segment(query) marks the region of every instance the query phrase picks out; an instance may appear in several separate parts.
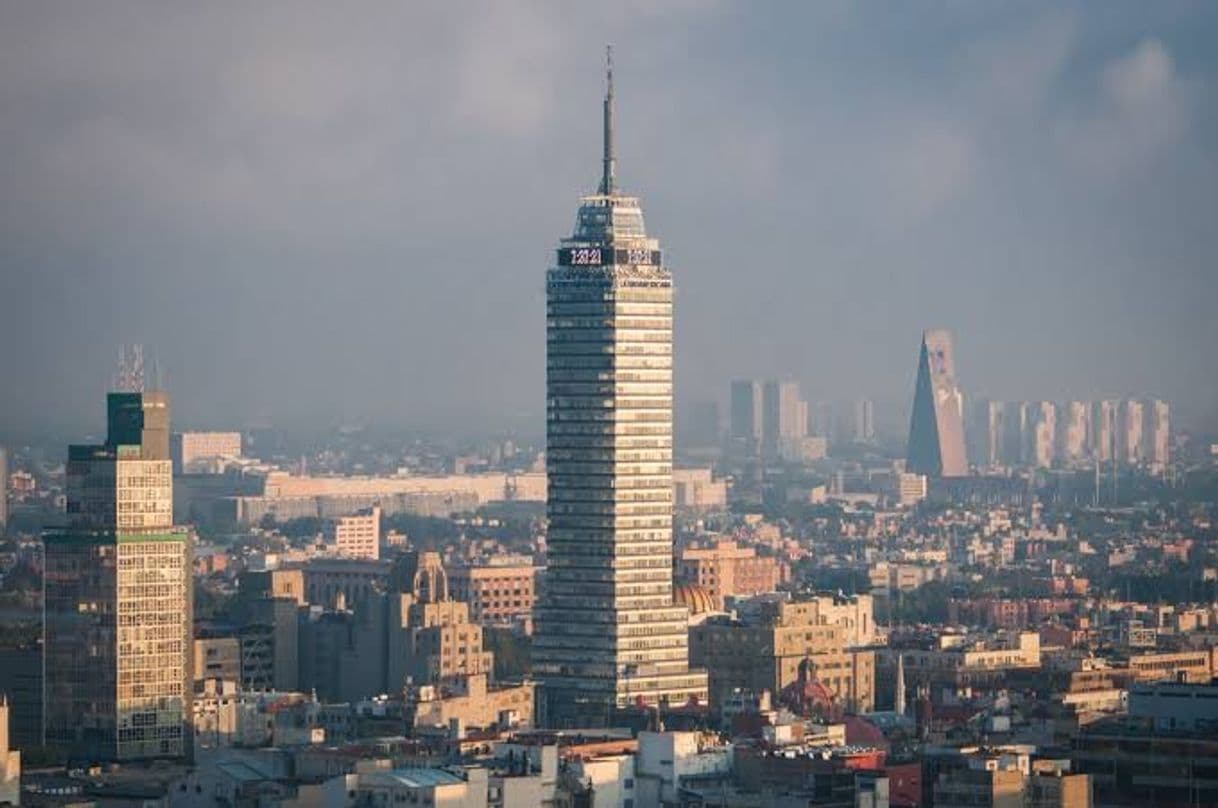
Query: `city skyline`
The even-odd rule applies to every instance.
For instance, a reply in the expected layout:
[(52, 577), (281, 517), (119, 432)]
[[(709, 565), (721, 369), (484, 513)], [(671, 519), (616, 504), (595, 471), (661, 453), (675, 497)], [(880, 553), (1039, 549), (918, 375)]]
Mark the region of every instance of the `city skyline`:
[[(355, 20), (267, 17), (233, 40), (223, 14), (200, 9), (171, 19), (154, 10), (143, 15), (183, 57), (159, 71), (161, 46), (120, 47), (123, 15), (83, 10), (84, 24), (66, 27), (54, 7), (4, 9), (5, 50), (17, 65), (0, 80), (15, 126), (0, 137), (16, 166), (0, 261), (3, 339), (23, 349), (4, 353), (3, 429), (83, 426), (103, 380), (90, 375), (121, 342), (143, 342), (155, 350), (190, 425), (270, 417), (282, 424), (357, 421), (398, 425), (516, 417), (541, 423), (540, 298), (526, 273), (566, 214), (561, 199), (586, 179), (596, 116), (569, 117), (592, 74), (587, 37), (627, 41), (618, 78), (637, 95), (620, 148), (630, 155), (630, 186), (653, 200), (688, 302), (678, 345), (678, 400), (712, 397), (732, 377), (796, 378), (810, 399), (834, 388), (881, 401), (904, 402), (910, 377), (904, 346), (929, 323), (942, 323), (958, 336), (963, 389), (1003, 400), (1157, 395), (1173, 402), (1182, 422), (1215, 423), (1218, 398), (1206, 351), (1218, 335), (1202, 304), (1214, 293), (1206, 212), (1213, 209), (1212, 58), (1202, 47), (1217, 12), (1205, 6), (1166, 10), (1125, 4), (1109, 10), (1102, 27), (1076, 7), (1034, 6), (1018, 14), (888, 15), (871, 8), (802, 11), (790, 21), (761, 10), (675, 8), (643, 15), (485, 17), (467, 29), (442, 12), (408, 27), (391, 15), (376, 26)], [(774, 46), (759, 54), (748, 34), (765, 34)], [(69, 63), (46, 64), (41, 54), (72, 52)], [(677, 56), (688, 49), (711, 55), (694, 65)], [(494, 189), (514, 194), (506, 215)], [(741, 311), (767, 314), (738, 328)], [(791, 41), (802, 30), (824, 47)], [(401, 48), (425, 29), (433, 40)]]

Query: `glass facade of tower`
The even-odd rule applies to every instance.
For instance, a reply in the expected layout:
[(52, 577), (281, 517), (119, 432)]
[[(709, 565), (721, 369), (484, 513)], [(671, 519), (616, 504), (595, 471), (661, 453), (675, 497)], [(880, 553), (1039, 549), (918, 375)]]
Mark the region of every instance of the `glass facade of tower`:
[(657, 241), (646, 236), (638, 199), (610, 193), (583, 198), (572, 238), (562, 241), (556, 264), (547, 274), (547, 443), (548, 503), (547, 566), (543, 596), (537, 608), (533, 651), (534, 671), (544, 688), (541, 721), (550, 726), (592, 726), (612, 720), (613, 710), (638, 704), (681, 704), (706, 698), (706, 673), (688, 670), (688, 611), (672, 601), (672, 354), (673, 294), (671, 273), (663, 266)]
[(45, 536), (45, 725), (47, 742), (73, 757), (94, 760), (127, 760), (189, 756), (190, 664), (192, 621), (191, 563), (188, 534), (172, 525), (172, 465), (168, 455), (168, 399), (161, 393), (122, 393), (109, 396), (109, 432), (106, 445), (70, 447), (67, 471), (68, 526)]

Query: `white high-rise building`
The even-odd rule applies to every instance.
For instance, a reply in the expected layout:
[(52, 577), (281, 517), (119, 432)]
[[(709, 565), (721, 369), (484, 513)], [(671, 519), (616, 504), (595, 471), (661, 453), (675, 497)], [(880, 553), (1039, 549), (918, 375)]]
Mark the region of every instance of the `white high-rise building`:
[(613, 88), (611, 71), (605, 103), (603, 174), (598, 193), (582, 198), (573, 235), (561, 242), (555, 266), (547, 272), (547, 567), (536, 615), (532, 657), (534, 674), (542, 687), (540, 721), (554, 728), (612, 723), (615, 711), (640, 703), (677, 705), (707, 699), (707, 675), (689, 668), (687, 608), (673, 601), (672, 357), (673, 289), (671, 272), (664, 266), (658, 240), (647, 236), (638, 199), (618, 192), (613, 151)]
[(1170, 463), (1171, 440), (1170, 435), (1170, 407), (1167, 401), (1157, 400), (1147, 401), (1144, 408), (1145, 420), (1143, 431), (1143, 442), (1145, 450), (1145, 460), (1151, 473), (1163, 474)]
[(801, 398), (798, 383), (793, 381), (768, 381), (763, 388), (763, 416), (762, 420), (763, 454), (768, 459), (778, 458), (793, 459), (800, 454), (803, 440), (807, 435), (808, 412), (806, 403)]
[(874, 413), (874, 405), (871, 399), (859, 399), (854, 403), (853, 414), (853, 438), (855, 442), (867, 444), (873, 442), (875, 438)]
[(1112, 400), (1102, 400), (1094, 403), (1092, 411), (1091, 434), (1091, 447), (1092, 457), (1100, 463), (1107, 463), (1112, 461), (1116, 455), (1119, 408), (1119, 402)]
[(1144, 425), (1145, 409), (1142, 401), (1133, 399), (1122, 402), (1120, 412), (1120, 429), (1117, 442), (1118, 460), (1122, 463), (1135, 466), (1141, 464), (1145, 458), (1143, 429)]
[(1056, 456), (1057, 418), (1057, 409), (1055, 403), (1050, 401), (1043, 401), (1032, 404), (1029, 438), (1030, 442), (1030, 464), (1037, 468), (1050, 468)]
[(1058, 454), (1063, 465), (1076, 465), (1087, 459), (1091, 408), (1087, 402), (1079, 401), (1072, 401), (1065, 404), (1061, 410), (1062, 417), (1059, 423)]

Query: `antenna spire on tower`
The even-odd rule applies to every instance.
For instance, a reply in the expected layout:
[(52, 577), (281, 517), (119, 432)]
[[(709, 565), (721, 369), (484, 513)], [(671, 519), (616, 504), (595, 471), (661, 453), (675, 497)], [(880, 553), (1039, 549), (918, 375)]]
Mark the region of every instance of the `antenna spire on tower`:
[(599, 193), (603, 195), (613, 195), (616, 191), (616, 162), (614, 148), (614, 109), (613, 104), (614, 98), (612, 45), (606, 45), (606, 74), (607, 84), (603, 107), (603, 170)]

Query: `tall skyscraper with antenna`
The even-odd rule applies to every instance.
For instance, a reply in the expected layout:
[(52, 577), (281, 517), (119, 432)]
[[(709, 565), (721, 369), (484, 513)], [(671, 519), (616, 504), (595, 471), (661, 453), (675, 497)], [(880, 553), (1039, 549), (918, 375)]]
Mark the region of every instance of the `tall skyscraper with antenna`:
[(44, 644), (45, 742), (74, 759), (114, 761), (190, 756), (192, 603), (190, 547), (187, 531), (174, 527), (168, 396), (165, 392), (143, 390), (142, 356), (132, 363), (126, 355), (115, 385), (126, 389), (107, 395), (107, 436), (104, 444), (69, 446), (66, 480), (67, 525), (45, 534)]
[(707, 699), (707, 674), (689, 669), (687, 610), (672, 599), (673, 285), (656, 239), (647, 236), (638, 199), (619, 193), (616, 176), (613, 74), (610, 60), (604, 106), (602, 173), (597, 193), (581, 199), (573, 235), (561, 241), (555, 265), (547, 272), (547, 415), (548, 533), (544, 595), (536, 610), (533, 671), (542, 688), (539, 720), (551, 727), (591, 726), (613, 722), (617, 710), (638, 705), (678, 705)]

